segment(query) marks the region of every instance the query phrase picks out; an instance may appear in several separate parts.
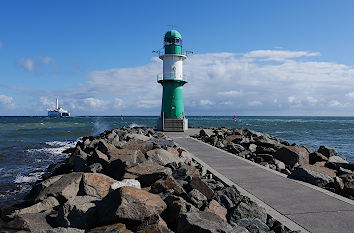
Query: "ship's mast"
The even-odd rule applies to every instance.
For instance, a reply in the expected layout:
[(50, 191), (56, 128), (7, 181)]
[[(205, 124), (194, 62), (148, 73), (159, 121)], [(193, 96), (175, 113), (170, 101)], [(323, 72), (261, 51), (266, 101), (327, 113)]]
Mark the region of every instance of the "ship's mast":
[(60, 108), (59, 107), (58, 97), (57, 99), (56, 97), (56, 109)]

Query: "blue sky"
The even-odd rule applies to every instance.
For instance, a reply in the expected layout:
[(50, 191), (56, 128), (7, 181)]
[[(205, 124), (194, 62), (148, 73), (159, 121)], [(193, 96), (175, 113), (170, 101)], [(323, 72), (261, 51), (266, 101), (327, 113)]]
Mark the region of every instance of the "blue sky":
[(74, 115), (159, 115), (162, 89), (156, 82), (156, 74), (162, 73), (162, 64), (151, 51), (162, 47), (163, 34), (176, 24), (184, 39), (184, 48), (196, 52), (183, 64), (188, 84), (184, 87), (186, 115), (354, 115), (354, 24), (354, 1), (301, 1), (270, 1), (68, 1), (12, 1), (0, 2), (0, 115), (46, 115), (47, 109), (53, 106), (55, 99), (59, 95), (62, 104)]

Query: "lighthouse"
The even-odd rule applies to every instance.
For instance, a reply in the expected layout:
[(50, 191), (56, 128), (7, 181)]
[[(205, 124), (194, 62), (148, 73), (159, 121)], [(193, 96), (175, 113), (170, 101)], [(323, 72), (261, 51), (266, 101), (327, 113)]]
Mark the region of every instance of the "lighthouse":
[(183, 98), (183, 85), (187, 83), (183, 76), (183, 61), (187, 58), (182, 49), (182, 35), (176, 30), (170, 30), (164, 34), (164, 45), (163, 52), (159, 52), (159, 57), (163, 62), (163, 73), (157, 77), (157, 82), (161, 84), (163, 88), (162, 101), (161, 114), (158, 120), (157, 125), (158, 130), (167, 131), (183, 131), (188, 129), (188, 121), (185, 117)]

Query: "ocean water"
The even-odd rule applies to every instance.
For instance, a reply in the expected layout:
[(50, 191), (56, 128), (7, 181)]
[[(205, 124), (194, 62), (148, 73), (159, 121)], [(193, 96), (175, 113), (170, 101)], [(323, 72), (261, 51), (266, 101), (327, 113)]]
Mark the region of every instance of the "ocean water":
[[(67, 157), (61, 152), (67, 148), (73, 147), (81, 136), (96, 135), (107, 129), (125, 126), (131, 127), (138, 126), (155, 127), (157, 117), (126, 117), (122, 120), (118, 117), (82, 117), (60, 118), (36, 117), (0, 117), (0, 207), (6, 205), (14, 203), (25, 195), (35, 181), (39, 179), (49, 164), (60, 161)], [(326, 145), (337, 149), (340, 156), (347, 157), (348, 161), (354, 162), (354, 117), (239, 117), (234, 120), (232, 116), (214, 117), (208, 117), (197, 116), (188, 118), (190, 126), (197, 127), (228, 127), (247, 128), (257, 131), (270, 134), (293, 143), (301, 145), (306, 145), (315, 150), (321, 145)]]

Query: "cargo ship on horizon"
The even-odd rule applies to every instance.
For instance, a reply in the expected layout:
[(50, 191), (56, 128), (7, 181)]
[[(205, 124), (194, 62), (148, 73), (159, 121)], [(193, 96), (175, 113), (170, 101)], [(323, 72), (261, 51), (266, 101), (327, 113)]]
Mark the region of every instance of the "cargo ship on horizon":
[(57, 97), (56, 99), (56, 108), (53, 110), (49, 110), (48, 113), (48, 117), (70, 117), (70, 113), (66, 110), (64, 110), (62, 106), (59, 106), (59, 101)]

